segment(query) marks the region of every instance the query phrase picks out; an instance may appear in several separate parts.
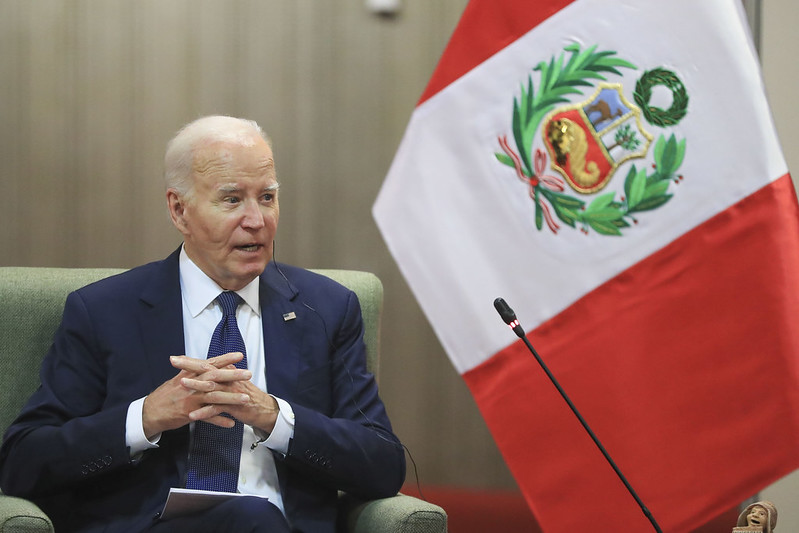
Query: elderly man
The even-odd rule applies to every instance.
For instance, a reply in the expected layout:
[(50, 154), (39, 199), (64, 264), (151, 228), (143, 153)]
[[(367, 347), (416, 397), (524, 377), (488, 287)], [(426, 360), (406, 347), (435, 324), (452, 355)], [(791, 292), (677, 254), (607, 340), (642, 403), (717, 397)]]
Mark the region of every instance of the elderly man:
[[(184, 244), (168, 258), (89, 285), (69, 295), (60, 326), (41, 368), (41, 385), (6, 433), (0, 455), (2, 492), (33, 499), (52, 517), (57, 531), (244, 531), (325, 533), (335, 530), (337, 491), (345, 491), (366, 499), (395, 495), (405, 478), (404, 448), (394, 434), (372, 376), (366, 370), (360, 307), (354, 293), (322, 276), (271, 261), (279, 216), (278, 185), (271, 147), (257, 123), (213, 115), (186, 125), (168, 145), (165, 160), (168, 209), (175, 227), (183, 234)], [(167, 519), (159, 515), (172, 487), (239, 494), (209, 508)]]

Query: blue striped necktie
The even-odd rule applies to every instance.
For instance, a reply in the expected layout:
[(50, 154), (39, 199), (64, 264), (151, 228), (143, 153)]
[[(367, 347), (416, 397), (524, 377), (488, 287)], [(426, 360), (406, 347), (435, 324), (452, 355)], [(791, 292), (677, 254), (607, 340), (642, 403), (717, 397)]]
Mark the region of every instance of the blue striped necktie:
[[(186, 488), (225, 492), (236, 492), (237, 488), (243, 429), (243, 424), (237, 420), (233, 428), (225, 428), (201, 421), (195, 423), (187, 469)], [(236, 321), (236, 310), (242, 299), (234, 292), (225, 291), (216, 298), (223, 310), (223, 316), (212, 336), (207, 357), (211, 358), (231, 352), (242, 352), (245, 358), (234, 366), (238, 368), (247, 368), (245, 344)]]

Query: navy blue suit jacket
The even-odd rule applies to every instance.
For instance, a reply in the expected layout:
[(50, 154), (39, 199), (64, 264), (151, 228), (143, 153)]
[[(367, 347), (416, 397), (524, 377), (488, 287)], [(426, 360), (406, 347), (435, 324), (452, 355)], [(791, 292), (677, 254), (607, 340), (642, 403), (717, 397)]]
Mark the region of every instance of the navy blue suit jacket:
[[(164, 504), (169, 488), (183, 486), (189, 442), (188, 426), (163, 433), (159, 446), (132, 460), (125, 444), (125, 421), (129, 402), (146, 395), (178, 372), (169, 364), (169, 356), (185, 353), (177, 251), (168, 258), (89, 285), (68, 295), (61, 324), (41, 368), (41, 385), (6, 432), (0, 454), (0, 485), (4, 493), (33, 499), (53, 520), (57, 531), (138, 531), (150, 524)], [(366, 369), (360, 306), (354, 293), (329, 279), (299, 268), (270, 263), (259, 279), (269, 393), (289, 401), (295, 413), (295, 432), (287, 455), (275, 454), (286, 514), (294, 532), (329, 533), (335, 528), (337, 491), (342, 490), (367, 500), (395, 495), (405, 478), (404, 452), (391, 427), (372, 375)], [(282, 315), (293, 312), (297, 318), (285, 322)]]

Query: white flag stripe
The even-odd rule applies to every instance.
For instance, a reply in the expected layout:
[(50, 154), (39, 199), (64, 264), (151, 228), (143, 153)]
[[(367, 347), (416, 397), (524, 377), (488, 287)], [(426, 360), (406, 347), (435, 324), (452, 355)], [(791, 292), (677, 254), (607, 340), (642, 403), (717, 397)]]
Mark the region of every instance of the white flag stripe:
[[(500, 324), (491, 304), (495, 296), (505, 296), (529, 331), (603, 283), (706, 220), (787, 172), (763, 93), (758, 66), (746, 39), (735, 36), (746, 31), (739, 16), (722, 0), (696, 2), (663, 0), (623, 4), (585, 0), (577, 1), (422, 104), (416, 110), (374, 208), (374, 215), (387, 243), (455, 367), (463, 374), (509, 344), (513, 338)], [(622, 82), (627, 99), (644, 71), (661, 66), (674, 71), (681, 79), (690, 97), (688, 113), (676, 128), (649, 131), (656, 137), (673, 134), (686, 140), (686, 156), (680, 171), (685, 180), (673, 188), (674, 198), (660, 209), (639, 214), (640, 223), (616, 238), (564, 228), (556, 235), (534, 227), (534, 204), (512, 169), (497, 162), (492, 153), (499, 152), (498, 135), (512, 137), (512, 104), (536, 64), (563, 53), (564, 46), (577, 42), (585, 49), (595, 44), (634, 64), (638, 70), (621, 68), (622, 77), (609, 76), (609, 82)], [(622, 191), (626, 166), (602, 192)], [(655, 91), (652, 104), (668, 108), (670, 95), (665, 99)], [(587, 87), (574, 101), (586, 100), (595, 90)], [(648, 159), (633, 160), (638, 168), (652, 164), (651, 150)], [(734, 45), (718, 46), (723, 37)], [(533, 145), (544, 147), (539, 135)]]

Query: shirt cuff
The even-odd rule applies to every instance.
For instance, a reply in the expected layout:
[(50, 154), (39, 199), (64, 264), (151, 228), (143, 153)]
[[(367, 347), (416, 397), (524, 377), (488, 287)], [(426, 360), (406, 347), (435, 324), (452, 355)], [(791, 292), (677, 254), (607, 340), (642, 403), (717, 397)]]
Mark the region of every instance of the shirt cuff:
[(161, 437), (161, 433), (157, 434), (152, 441), (148, 440), (144, 432), (143, 425), (143, 406), (145, 398), (141, 398), (131, 403), (128, 408), (126, 422), (126, 443), (132, 458), (142, 453), (147, 449), (158, 448), (158, 442)]
[(257, 444), (267, 446), (271, 450), (286, 455), (288, 452), (289, 441), (293, 438), (295, 418), (293, 410), (288, 402), (282, 399), (273, 396), (277, 402), (279, 407), (279, 413), (274, 427), (271, 433), (267, 435), (267, 433), (256, 428), (252, 429), (261, 441)]

